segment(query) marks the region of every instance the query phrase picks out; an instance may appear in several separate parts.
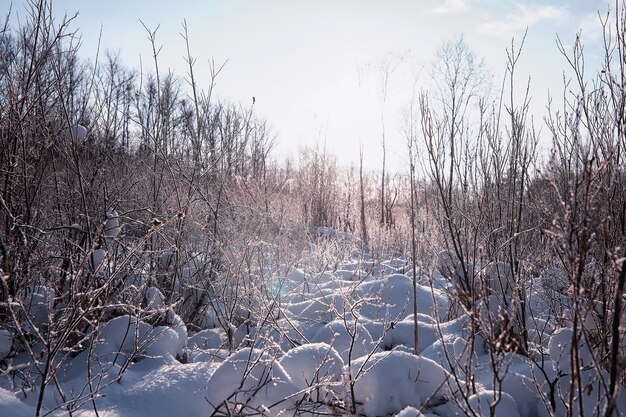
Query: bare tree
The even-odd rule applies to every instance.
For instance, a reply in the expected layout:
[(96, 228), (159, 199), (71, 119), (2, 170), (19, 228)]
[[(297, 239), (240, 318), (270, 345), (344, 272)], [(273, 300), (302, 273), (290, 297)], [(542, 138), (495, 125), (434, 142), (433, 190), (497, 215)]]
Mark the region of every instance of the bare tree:
[[(470, 125), (471, 114), (479, 100), (479, 94), (486, 78), (483, 62), (476, 59), (462, 37), (453, 43), (447, 43), (439, 50), (434, 73), (437, 91), (436, 95), (437, 105), (433, 104), (429, 95), (424, 92), (420, 98), (421, 122), (426, 151), (429, 157), (427, 171), (436, 187), (441, 214), (439, 223), (446, 247), (452, 250), (456, 258), (461, 264), (462, 281), (461, 279), (462, 302), (468, 309), (473, 304), (471, 289), (474, 284), (474, 271), (468, 264), (477, 258), (478, 242), (474, 227), (469, 226), (469, 220), (466, 215), (469, 209), (469, 188), (472, 184), (477, 185), (471, 176), (472, 168), (469, 162), (475, 150), (475, 142), (471, 136)], [(479, 116), (483, 112), (479, 109)]]
[(360, 211), (361, 237), (364, 244), (367, 248), (368, 242), (367, 225), (366, 221), (365, 198), (365, 189), (363, 167), (363, 148), (361, 144), (359, 155), (359, 177)]
[[(626, 5), (616, 1), (614, 14), (599, 18), (604, 30), (604, 64), (599, 73), (590, 77), (585, 71), (585, 58), (581, 36), (577, 35), (570, 51), (559, 40), (558, 45), (574, 76), (566, 82), (562, 109), (552, 111), (548, 123), (553, 139), (552, 159), (546, 170), (546, 176), (559, 199), (549, 208), (556, 214), (548, 233), (555, 253), (565, 271), (571, 290), (572, 307), (570, 320), (572, 339), (570, 355), (571, 387), (559, 398), (569, 410), (583, 410), (585, 405), (583, 399), (590, 371), (594, 382), (598, 383), (602, 399), (594, 408), (598, 412), (604, 406), (603, 415), (614, 416), (619, 382), (618, 369), (624, 366), (623, 339), (623, 302), (624, 280), (623, 243), (626, 238), (624, 223), (626, 205), (624, 168), (625, 100), (626, 82), (624, 39), (626, 35), (624, 16)], [(580, 370), (585, 346), (593, 346), (591, 370)], [(602, 373), (602, 369), (608, 370), (608, 375)]]

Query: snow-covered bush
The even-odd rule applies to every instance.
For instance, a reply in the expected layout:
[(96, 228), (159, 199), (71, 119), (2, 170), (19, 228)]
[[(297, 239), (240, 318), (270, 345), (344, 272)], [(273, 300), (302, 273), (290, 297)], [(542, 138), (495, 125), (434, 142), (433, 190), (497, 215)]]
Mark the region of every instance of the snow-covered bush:
[(146, 289), (145, 297), (146, 303), (146, 309), (159, 309), (164, 307), (165, 300), (164, 296), (158, 288), (154, 287), (150, 287)]
[(126, 315), (115, 318), (104, 324), (100, 328), (98, 332), (98, 338), (95, 342), (94, 352), (100, 361), (122, 364), (135, 358), (142, 354), (153, 340), (149, 338), (152, 328), (149, 324), (140, 321), (135, 317)]
[(564, 293), (568, 289), (570, 285), (567, 275), (566, 271), (561, 268), (548, 268), (542, 271), (541, 276), (541, 281), (543, 288), (547, 291), (556, 291), (560, 293)]
[[(413, 349), (415, 342), (413, 333), (415, 324), (412, 317), (408, 317), (403, 320), (395, 323), (386, 330), (383, 342), (384, 348), (388, 350), (402, 346)], [(418, 335), (419, 347), (418, 351), (421, 352), (433, 344), (438, 338), (437, 329), (435, 324), (429, 321), (425, 321), (420, 317), (418, 320)]]
[[(367, 300), (360, 305), (359, 310), (360, 314), (366, 317), (375, 319), (385, 317), (391, 321), (398, 321), (403, 319), (412, 312), (413, 304), (413, 288), (411, 279), (405, 275), (394, 273), (383, 278), (385, 279), (366, 281), (358, 286), (355, 292), (357, 299)], [(418, 284), (416, 290), (418, 312), (430, 316), (445, 316), (449, 307), (448, 298), (438, 290), (431, 291), (429, 287)]]
[(431, 360), (400, 351), (379, 352), (369, 357), (364, 357), (356, 360), (350, 365), (350, 370), (354, 383), (349, 397), (356, 412), (369, 417), (383, 416), (398, 413), (408, 406), (420, 409), (440, 404), (452, 399), (450, 388), (450, 375), (439, 365)]
[(314, 343), (325, 343), (333, 347), (339, 354), (345, 363), (349, 363), (350, 359), (355, 359), (375, 352), (379, 349), (363, 324), (340, 320), (335, 320), (323, 326), (316, 334), (311, 341)]
[(120, 220), (119, 215), (117, 211), (113, 209), (109, 209), (106, 214), (106, 219), (103, 230), (103, 233), (106, 238), (114, 238), (118, 236), (121, 232)]
[(291, 349), (278, 361), (291, 378), (292, 382), (300, 392), (307, 393), (311, 401), (329, 403), (334, 399), (340, 398), (344, 362), (335, 349), (326, 343), (310, 343)]
[(97, 339), (94, 344), (93, 352), (100, 362), (108, 362), (120, 365), (124, 365), (132, 361), (136, 361), (146, 357), (160, 357), (173, 358), (182, 353), (187, 344), (187, 331), (185, 325), (175, 313), (169, 312), (169, 326), (153, 326), (134, 317), (128, 315), (117, 317), (100, 326)]
[(505, 310), (508, 310), (513, 303), (513, 299), (514, 289), (516, 288), (513, 276), (513, 272), (511, 267), (508, 263), (502, 262), (489, 262), (484, 268), (482, 272), (486, 288), (482, 293), (489, 294), (494, 294)]
[(102, 273), (104, 266), (103, 261), (105, 260), (107, 253), (105, 249), (99, 248), (92, 251), (90, 258), (90, 267), (93, 272), (98, 272)]
[(435, 260), (435, 271), (442, 275), (442, 276), (450, 278), (453, 274), (455, 270), (456, 264), (453, 259), (452, 255), (446, 250), (445, 250), (438, 253)]
[(206, 329), (194, 334), (188, 338), (187, 347), (189, 349), (218, 349), (222, 347), (226, 340), (223, 330), (219, 329)]
[(254, 348), (245, 348), (235, 352), (219, 365), (207, 382), (206, 391), (206, 399), (210, 407), (207, 411), (207, 415), (229, 415), (233, 413), (248, 414), (254, 414), (259, 413), (272, 416), (283, 415), (287, 412), (293, 413), (296, 407), (298, 389), (292, 382), (288, 374), (278, 362), (270, 354)]
[(55, 294), (54, 289), (41, 285), (36, 285), (24, 296), (24, 304), (25, 312), (28, 316), (28, 318), (24, 324), (25, 329), (29, 331), (33, 331), (32, 326), (38, 327), (50, 324), (49, 315), (53, 307)]
[[(570, 328), (562, 328), (553, 332), (549, 340), (548, 350), (553, 363), (557, 368), (554, 370), (562, 374), (569, 374), (572, 364), (572, 358), (575, 358), (575, 366), (580, 369), (586, 368), (593, 364), (593, 354), (589, 346), (579, 333), (576, 337), (574, 330)], [(574, 348), (573, 344), (577, 344), (576, 349), (577, 351), (575, 356), (572, 355)]]

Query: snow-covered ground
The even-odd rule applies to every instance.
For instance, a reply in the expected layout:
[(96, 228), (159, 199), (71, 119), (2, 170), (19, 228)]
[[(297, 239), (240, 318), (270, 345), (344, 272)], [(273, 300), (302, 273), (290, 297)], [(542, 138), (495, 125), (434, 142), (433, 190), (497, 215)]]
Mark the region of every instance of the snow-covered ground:
[[(496, 320), (504, 314), (497, 293), (479, 303), (475, 321), (458, 304), (453, 296), (455, 283), (437, 271), (419, 274), (414, 294), (410, 266), (400, 259), (381, 262), (356, 259), (315, 275), (294, 267), (276, 279), (275, 293), (267, 296), (269, 306), (241, 307), (268, 314), (254, 317), (238, 328), (231, 323), (210, 328), (192, 334), (174, 312), (163, 306), (167, 324), (156, 326), (124, 314), (100, 325), (94, 344), (66, 362), (47, 383), (41, 415), (128, 417), (242, 415), (282, 415), (355, 414), (369, 416), (497, 416), (510, 417), (603, 415), (607, 403), (608, 373), (599, 366), (589, 344), (583, 340), (578, 347), (580, 387), (572, 393), (572, 330), (562, 318), (570, 307), (566, 297), (552, 281), (559, 275), (553, 271), (526, 285), (528, 350), (509, 348)], [(0, 384), (0, 416), (22, 417), (33, 416), (38, 398), (38, 373), (24, 352), (5, 358)], [(0, 359), (11, 353), (12, 335), (0, 329)], [(163, 303), (156, 288), (145, 291), (150, 305), (158, 309)], [(626, 392), (621, 386), (616, 399), (620, 415), (626, 415)], [(415, 350), (413, 293), (417, 302), (417, 356)], [(46, 306), (45, 291), (36, 292), (39, 306)]]

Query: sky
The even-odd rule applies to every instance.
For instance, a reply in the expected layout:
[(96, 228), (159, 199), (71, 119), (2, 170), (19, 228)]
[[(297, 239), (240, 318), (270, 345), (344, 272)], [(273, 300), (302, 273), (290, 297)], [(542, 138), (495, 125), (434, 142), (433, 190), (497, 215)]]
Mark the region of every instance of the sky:
[[(53, 0), (52, 5), (57, 19), (78, 13), (72, 26), (81, 37), (81, 53), (85, 59), (95, 60), (99, 37), (101, 51), (117, 52), (126, 66), (139, 69), (140, 61), (146, 71), (152, 68), (151, 47), (142, 23), (156, 30), (160, 71), (170, 69), (183, 78), (187, 72), (184, 41), (180, 35), (183, 21), (187, 21), (192, 56), (197, 59), (196, 75), (200, 85), (209, 86), (208, 61), (212, 59), (218, 64), (227, 63), (216, 81), (216, 96), (248, 108), (255, 96), (255, 113), (267, 120), (276, 136), (276, 158), (295, 157), (303, 146), (320, 146), (335, 154), (342, 165), (358, 164), (359, 146), (363, 145), (365, 164), (371, 168), (380, 166), (382, 127), (384, 121), (390, 169), (399, 168), (407, 161), (403, 117), (416, 94), (432, 85), (432, 69), (438, 48), (445, 42), (463, 36), (477, 57), (482, 58), (498, 86), (506, 68), (506, 49), (514, 38), (518, 44), (527, 29), (525, 45), (519, 64), (518, 86), (523, 89), (531, 78), (532, 111), (540, 131), (549, 93), (555, 97), (562, 96), (564, 70), (568, 67), (556, 44), (557, 34), (566, 47), (571, 45), (577, 32), (581, 30), (590, 67), (600, 61), (601, 29), (598, 11), (604, 16), (609, 9), (612, 0), (390, 0), (384, 1), (358, 0), (192, 0), (173, 2), (169, 0)], [(12, 21), (25, 20), (24, 0), (13, 0)], [(386, 99), (382, 99), (382, 68), (390, 68)], [(0, 11), (5, 15), (11, 2), (0, 0)]]

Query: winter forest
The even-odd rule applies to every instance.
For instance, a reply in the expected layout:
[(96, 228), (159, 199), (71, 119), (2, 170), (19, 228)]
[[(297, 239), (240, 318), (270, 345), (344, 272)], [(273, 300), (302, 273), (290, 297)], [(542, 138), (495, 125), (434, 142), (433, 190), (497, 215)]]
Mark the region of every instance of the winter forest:
[[(322, 146), (303, 147), (294, 161), (276, 158), (271, 122), (256, 115), (254, 103), (235, 103), (216, 97), (214, 87), (228, 67), (214, 60), (201, 67), (190, 45), (186, 23), (182, 23), (186, 74), (171, 73), (160, 66), (158, 32), (145, 25), (146, 47), (151, 59), (137, 69), (106, 52), (86, 60), (73, 36), (81, 21), (72, 16), (53, 20), (51, 0), (29, 0), (17, 25), (7, 16), (0, 31), (0, 417), (294, 416), (511, 417), (626, 417), (626, 3), (616, 0), (609, 12), (597, 14), (603, 36), (602, 67), (590, 74), (583, 40), (574, 33), (558, 48), (568, 66), (565, 94), (540, 104), (548, 110), (543, 121), (530, 117), (529, 79), (517, 76), (518, 62), (525, 52), (523, 38), (513, 40), (506, 52), (504, 79), (488, 92), (484, 87), (485, 69), (465, 38), (454, 38), (439, 47), (432, 86), (417, 92), (402, 118), (406, 166), (389, 166), (384, 130), (380, 136), (380, 165), (377, 170), (363, 165), (363, 148), (354, 143), (361, 162), (347, 168)], [(198, 83), (198, 71), (209, 71), (210, 83)], [(550, 142), (545, 153), (539, 148), (540, 139)]]

